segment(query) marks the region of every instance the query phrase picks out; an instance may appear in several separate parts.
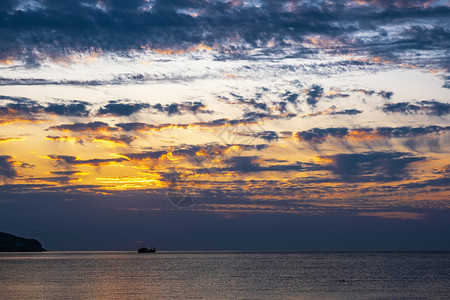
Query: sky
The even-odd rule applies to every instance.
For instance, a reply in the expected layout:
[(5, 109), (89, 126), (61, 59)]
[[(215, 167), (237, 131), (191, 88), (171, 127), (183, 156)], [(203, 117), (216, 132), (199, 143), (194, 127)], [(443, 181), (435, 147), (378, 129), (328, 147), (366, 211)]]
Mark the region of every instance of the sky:
[(0, 231), (38, 239), (49, 250), (134, 250), (142, 244), (164, 250), (450, 250), (450, 72), (450, 0), (359, 0), (341, 1), (301, 0), (83, 0), (2, 0), (0, 10)]

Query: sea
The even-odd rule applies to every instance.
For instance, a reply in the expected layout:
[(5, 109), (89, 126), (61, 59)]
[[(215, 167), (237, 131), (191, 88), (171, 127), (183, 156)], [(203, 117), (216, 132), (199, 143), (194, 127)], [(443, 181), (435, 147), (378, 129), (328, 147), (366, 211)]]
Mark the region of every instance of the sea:
[(155, 253), (119, 252), (54, 252), (32, 253), (0, 253), (0, 299), (450, 299), (450, 252), (162, 252)]

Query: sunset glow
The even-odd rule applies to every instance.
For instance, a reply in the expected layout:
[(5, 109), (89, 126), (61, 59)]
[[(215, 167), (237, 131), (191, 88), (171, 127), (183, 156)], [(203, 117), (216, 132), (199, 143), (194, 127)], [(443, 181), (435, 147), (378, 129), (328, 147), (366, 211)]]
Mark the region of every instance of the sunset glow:
[[(130, 214), (156, 216), (160, 222), (170, 224), (175, 215), (199, 214), (234, 220), (248, 215), (305, 216), (354, 218), (363, 222), (394, 220), (427, 224), (435, 218), (448, 218), (450, 209), (450, 144), (449, 3), (445, 1), (184, 1), (131, 1), (122, 7), (119, 1), (8, 1), (1, 5), (0, 102), (0, 218), (10, 210), (19, 218), (24, 217), (28, 201), (42, 202), (35, 211), (44, 215), (55, 209), (55, 216), (69, 214), (68, 203), (81, 212), (108, 211), (119, 219)], [(280, 230), (291, 230), (285, 223)], [(448, 220), (441, 228), (449, 228)]]

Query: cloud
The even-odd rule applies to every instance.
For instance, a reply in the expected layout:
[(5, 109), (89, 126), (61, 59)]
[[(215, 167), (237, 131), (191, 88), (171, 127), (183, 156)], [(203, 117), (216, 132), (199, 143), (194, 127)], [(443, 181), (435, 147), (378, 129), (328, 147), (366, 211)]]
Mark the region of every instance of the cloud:
[(11, 122), (15, 120), (20, 120), (32, 122), (34, 121), (38, 122), (43, 115), (54, 115), (70, 117), (87, 117), (89, 113), (88, 107), (90, 104), (86, 102), (78, 101), (69, 101), (66, 103), (49, 103), (45, 106), (32, 99), (24, 97), (12, 97), (0, 95), (0, 100), (6, 100), (6, 103), (0, 106), (0, 116), (4, 119), (4, 123)]
[(86, 102), (76, 101), (73, 102), (68, 104), (60, 104), (52, 103), (48, 104), (48, 106), (44, 108), (44, 112), (61, 116), (66, 116), (85, 117), (89, 116), (89, 111), (87, 108), (90, 104)]
[(11, 103), (7, 103), (0, 107), (0, 125), (4, 125), (14, 123), (25, 122), (36, 123), (41, 121), (37, 116), (42, 110), (44, 107), (34, 102), (28, 101), (22, 101), (18, 99), (14, 99), (18, 101)]
[(153, 106), (153, 110), (154, 109), (159, 112), (164, 112), (171, 116), (173, 115), (186, 113), (186, 112), (194, 114), (201, 113), (209, 114), (213, 113), (213, 111), (206, 109), (206, 105), (205, 105), (201, 102), (194, 102), (186, 101), (188, 102), (179, 103), (165, 104), (163, 105), (159, 103)]
[(5, 143), (13, 141), (23, 141), (24, 139), (25, 138), (19, 137), (16, 138), (12, 137), (1, 137), (0, 135), (0, 143)]
[(46, 183), (53, 183), (66, 184), (72, 181), (74, 181), (78, 179), (78, 178), (73, 177), (69, 176), (54, 176), (52, 177), (36, 177), (30, 178), (27, 180), (32, 181), (42, 181)]
[[(341, 41), (342, 46), (335, 42), (329, 51), (349, 53), (349, 49), (365, 51), (373, 45), (387, 53), (386, 48), (399, 52), (408, 46), (412, 48), (424, 45), (426, 41), (432, 40), (433, 48), (446, 49), (446, 35), (439, 32), (428, 35), (417, 29), (393, 37), (391, 43), (384, 44), (366, 37), (361, 45), (352, 35), (365, 30), (375, 30), (391, 24), (407, 26), (412, 20), (427, 21), (432, 18), (448, 18), (449, 9), (445, 2), (421, 1), (332, 1), (292, 1), (288, 0), (272, 1), (175, 1), (164, 0), (146, 1), (64, 1), (38, 0), (25, 4), (20, 1), (2, 1), (0, 20), (2, 46), (0, 60), (21, 59), (29, 63), (48, 58), (57, 60), (78, 52), (112, 52), (123, 53), (145, 49), (161, 55), (175, 55), (188, 51), (208, 51), (212, 48), (218, 52), (218, 57), (241, 57), (255, 49), (260, 49), (262, 53), (280, 53), (285, 48), (292, 47), (300, 53), (316, 53), (313, 48), (302, 46), (306, 36), (319, 36)], [(52, 38), (48, 38), (47, 32), (53, 32)], [(403, 39), (403, 43), (395, 43)], [(291, 55), (293, 51), (285, 51)]]
[(322, 159), (331, 161), (329, 167), (333, 174), (340, 176), (345, 182), (382, 182), (397, 181), (405, 179), (409, 177), (408, 166), (415, 162), (425, 161), (426, 157), (419, 157), (413, 156), (407, 153), (397, 152), (366, 152), (368, 153), (348, 154), (341, 154), (319, 157)]
[(253, 172), (257, 172), (261, 170), (261, 168), (258, 162), (257, 161), (257, 157), (253, 156), (252, 157), (246, 156), (237, 156), (239, 157), (234, 157), (230, 158), (227, 162), (231, 165), (229, 168), (229, 170), (237, 171), (243, 173)]
[(418, 114), (420, 113), (428, 115), (439, 116), (444, 116), (450, 114), (450, 104), (436, 101), (419, 101), (421, 102), (409, 103), (411, 102), (388, 103), (384, 104), (382, 110), (386, 113), (392, 113), (413, 114)]
[(331, 112), (330, 115), (354, 115), (361, 114), (362, 112), (361, 110), (355, 109), (346, 109), (344, 110)]
[(128, 135), (112, 136), (98, 135), (93, 137), (93, 141), (96, 142), (110, 142), (114, 144), (126, 145), (130, 145), (131, 143), (137, 139), (137, 137)]
[(234, 134), (242, 136), (246, 136), (263, 139), (269, 142), (280, 139), (279, 138), (279, 134), (274, 131), (262, 131), (260, 132), (231, 132)]
[(263, 112), (248, 111), (243, 114), (243, 119), (241, 120), (234, 120), (234, 122), (245, 122), (249, 124), (252, 123), (257, 123), (258, 121), (267, 120), (287, 119), (291, 119), (297, 115), (293, 113), (288, 113), (274, 114)]
[(16, 103), (8, 103), (0, 108), (0, 116), (5, 117), (31, 116), (34, 114), (40, 113), (43, 107), (41, 105), (31, 102), (18, 102)]
[(135, 153), (123, 153), (122, 155), (127, 158), (131, 160), (162, 159), (169, 159), (173, 157), (190, 158), (205, 157), (212, 157), (223, 154), (223, 153), (232, 146), (222, 145), (215, 143), (199, 145), (188, 145), (184, 144), (174, 147), (168, 147), (154, 150), (146, 151)]
[(32, 78), (21, 78), (13, 77), (15, 78), (0, 77), (0, 86), (35, 86), (58, 85), (81, 86), (90, 86), (115, 85), (144, 84), (150, 82), (170, 82), (191, 81), (195, 79), (207, 77), (205, 76), (195, 76), (182, 74), (176, 73), (122, 73), (114, 75), (110, 78), (93, 79), (89, 80), (63, 79)]
[(122, 153), (121, 155), (130, 160), (153, 160), (157, 159), (170, 160), (173, 158), (181, 158), (186, 159), (195, 164), (199, 165), (203, 165), (204, 162), (211, 162), (213, 158), (217, 158), (223, 160), (228, 156), (246, 151), (251, 151), (253, 150), (260, 151), (268, 147), (264, 144), (249, 145), (241, 144), (234, 144), (224, 145), (216, 143), (208, 143), (210, 144), (196, 145), (188, 145), (184, 144), (174, 147), (169, 147), (134, 153)]
[(120, 158), (104, 159), (96, 158), (84, 160), (80, 159), (79, 158), (75, 156), (63, 155), (48, 155), (47, 158), (57, 161), (61, 162), (62, 164), (69, 165), (88, 165), (93, 166), (108, 165), (125, 161), (127, 161), (127, 159), (122, 157)]
[(385, 91), (383, 90), (379, 91), (363, 89), (354, 89), (351, 91), (355, 92), (359, 92), (369, 96), (376, 95), (380, 96), (385, 99), (390, 100), (394, 94), (394, 92), (390, 91)]
[(48, 140), (62, 142), (68, 142), (73, 143), (84, 144), (87, 142), (107, 143), (106, 147), (126, 146), (131, 144), (131, 143), (138, 138), (134, 136), (122, 135), (118, 136), (114, 135), (106, 136), (108, 135), (96, 135), (92, 136), (78, 136), (74, 137), (66, 136), (46, 136), (47, 141)]
[(51, 174), (63, 176), (70, 176), (82, 173), (81, 171), (72, 170), (70, 171), (54, 171), (50, 172)]
[[(165, 128), (172, 128), (170, 127), (174, 124), (156, 125), (150, 124), (137, 122), (133, 122), (131, 123), (120, 123), (116, 124), (116, 126), (127, 132), (133, 131), (137, 132), (154, 131), (158, 131)], [(179, 126), (174, 126), (177, 127)]]
[(356, 109), (351, 109), (337, 110), (336, 105), (335, 107), (334, 105), (323, 111), (319, 111), (314, 113), (307, 114), (302, 116), (302, 118), (319, 116), (322, 115), (354, 115), (361, 114), (363, 111)]
[(17, 176), (17, 172), (14, 167), (14, 161), (13, 161), (11, 156), (5, 155), (0, 155), (0, 180), (5, 181), (13, 179)]
[(235, 156), (225, 161), (230, 166), (225, 169), (227, 171), (232, 171), (242, 173), (264, 172), (271, 171), (282, 172), (291, 171), (304, 171), (301, 163), (299, 162), (292, 164), (285, 164), (261, 166), (261, 163), (265, 162), (265, 161), (256, 156)]
[(283, 95), (284, 99), (286, 102), (293, 103), (293, 104), (297, 103), (299, 96), (299, 94), (295, 93), (290, 93), (292, 92), (288, 91), (284, 94)]
[(416, 25), (404, 29), (400, 34), (405, 40), (413, 44), (409, 47), (416, 49), (424, 49), (428, 50), (433, 49), (438, 49), (444, 45), (449, 45), (450, 36), (450, 32), (448, 28), (445, 28), (439, 25), (433, 26), (420, 26)]
[(396, 127), (361, 128), (352, 128), (341, 127), (335, 128), (314, 128), (306, 131), (302, 131), (295, 133), (296, 140), (307, 142), (311, 144), (321, 144), (331, 137), (341, 139), (346, 139), (364, 140), (382, 138), (411, 138), (428, 135), (436, 135), (450, 131), (450, 126), (444, 127), (431, 125), (433, 126), (412, 127), (408, 126)]
[(220, 96), (219, 99), (220, 101), (224, 101), (229, 104), (247, 105), (255, 109), (266, 111), (268, 110), (267, 104), (266, 103), (261, 101), (261, 99), (263, 95), (260, 93), (256, 93), (254, 97), (247, 98), (238, 94), (235, 92), (231, 92), (230, 94), (233, 98), (235, 100), (230, 100), (229, 98), (224, 96)]
[(325, 128), (327, 129), (314, 128), (307, 131), (303, 131), (295, 133), (295, 137), (300, 141), (305, 141), (311, 144), (318, 144), (322, 143), (329, 137), (334, 137), (341, 138), (345, 137), (348, 133), (349, 129), (341, 127), (342, 128)]
[[(199, 127), (197, 128), (209, 128), (222, 127), (243, 125), (247, 125), (256, 124), (257, 122), (256, 120), (251, 118), (239, 119), (232, 119), (222, 118), (209, 121), (205, 121), (192, 123), (180, 124), (174, 123), (156, 124), (150, 124), (138, 122), (124, 123), (119, 123), (115, 125), (123, 130), (128, 132), (133, 131), (139, 132), (154, 131), (158, 131), (166, 129), (178, 128), (182, 129)], [(265, 118), (270, 115), (264, 115)]]
[(375, 217), (391, 219), (414, 220), (422, 220), (426, 219), (427, 215), (422, 213), (413, 212), (391, 211), (385, 211), (381, 212), (368, 212), (360, 213), (357, 215), (364, 216)]
[(307, 104), (311, 105), (312, 106), (316, 106), (316, 104), (320, 99), (323, 95), (323, 92), (324, 90), (322, 86), (315, 84), (314, 83), (307, 91), (307, 96), (308, 96), (306, 100)]
[(416, 189), (430, 187), (434, 187), (447, 189), (450, 185), (450, 176), (445, 176), (447, 177), (443, 177), (432, 179), (427, 180), (408, 183), (401, 185), (402, 188), (411, 189)]
[(98, 121), (94, 121), (96, 122), (82, 123), (65, 124), (59, 125), (55, 125), (48, 128), (47, 130), (65, 131), (70, 132), (114, 132), (120, 129), (117, 129), (119, 128), (109, 126), (108, 124), (103, 122)]
[(110, 103), (99, 109), (98, 112), (99, 115), (125, 116), (129, 116), (142, 110), (149, 107), (150, 106), (149, 104), (135, 103), (118, 103), (118, 101), (110, 101)]

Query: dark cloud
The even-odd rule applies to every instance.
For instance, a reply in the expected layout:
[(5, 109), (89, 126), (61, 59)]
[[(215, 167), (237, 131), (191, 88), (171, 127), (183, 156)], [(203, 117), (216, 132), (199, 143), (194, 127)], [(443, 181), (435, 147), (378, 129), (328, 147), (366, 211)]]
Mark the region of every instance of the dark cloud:
[(153, 110), (154, 109), (159, 112), (164, 112), (168, 114), (169, 116), (178, 114), (191, 113), (193, 114), (202, 113), (210, 114), (214, 112), (212, 111), (207, 109), (206, 105), (201, 102), (192, 102), (189, 101), (181, 103), (163, 104), (158, 103), (153, 106)]
[(67, 131), (72, 132), (111, 132), (119, 130), (118, 128), (109, 126), (108, 124), (103, 122), (97, 121), (94, 122), (84, 123), (65, 124), (59, 125), (55, 125), (48, 128), (47, 130)]
[[(7, 118), (15, 118), (20, 117), (26, 119), (33, 120), (37, 115), (48, 114), (70, 117), (88, 117), (91, 113), (89, 109), (91, 105), (90, 103), (81, 101), (68, 101), (61, 103), (49, 103), (45, 106), (37, 101), (23, 97), (13, 97), (0, 95), (0, 100), (5, 100), (5, 104), (0, 105), (0, 116)], [(159, 104), (152, 105), (145, 103), (130, 103), (125, 100), (111, 100), (109, 103), (98, 109), (97, 116), (130, 116), (145, 109), (151, 109), (150, 112), (164, 112), (171, 116), (177, 114), (183, 114), (187, 113), (194, 114), (211, 114), (214, 112), (208, 109), (206, 105), (199, 101), (192, 102), (188, 101), (179, 103), (165, 104)]]
[(444, 177), (422, 181), (415, 182), (404, 184), (401, 185), (402, 188), (410, 189), (414, 189), (430, 187), (440, 187), (448, 189), (450, 185), (450, 177), (446, 176), (448, 177)]
[(21, 168), (27, 169), (31, 169), (35, 167), (35, 165), (27, 164), (29, 163), (22, 162), (20, 165)]
[(32, 116), (41, 112), (43, 108), (41, 105), (35, 103), (29, 102), (21, 102), (19, 103), (9, 103), (3, 106), (0, 106), (0, 116), (5, 117), (31, 116)]
[[(184, 82), (196, 80), (196, 79), (209, 78), (213, 77), (213, 74), (201, 75), (193, 75), (181, 74), (177, 72), (165, 72), (161, 73), (122, 73), (114, 75), (110, 78), (102, 78), (89, 80), (63, 79), (30, 78), (21, 78), (13, 77), (15, 78), (0, 77), (0, 86), (34, 86), (61, 85), (84, 86), (118, 85), (137, 84), (145, 84), (151, 82)], [(222, 74), (220, 74), (218, 78), (222, 78)]]
[(307, 91), (307, 98), (306, 100), (307, 104), (312, 105), (310, 106), (315, 106), (316, 104), (322, 96), (324, 91), (322, 86), (315, 84), (314, 83)]
[(173, 103), (175, 104), (171, 104), (167, 106), (167, 110), (166, 108), (165, 110), (169, 116), (175, 114), (179, 114), (180, 112), (178, 106), (178, 104)]
[(403, 43), (410, 43), (410, 48), (428, 50), (441, 48), (443, 46), (450, 46), (450, 32), (448, 28), (446, 28), (439, 26), (412, 26), (405, 29), (400, 34), (403, 38)]
[(121, 154), (131, 160), (160, 159), (164, 156), (170, 153), (170, 155), (186, 158), (192, 158), (205, 156), (212, 157), (224, 153), (230, 146), (213, 143), (212, 144), (196, 145), (187, 145), (183, 144), (176, 147), (165, 148), (146, 151), (135, 153), (127, 153)]
[(13, 123), (20, 122), (39, 122), (40, 120), (38, 117), (44, 107), (36, 102), (28, 100), (27, 98), (14, 98), (9, 100), (15, 101), (0, 106), (0, 125), (3, 124)]
[(63, 176), (70, 176), (75, 175), (79, 173), (81, 173), (81, 171), (53, 171), (49, 173), (51, 173), (51, 174)]
[(89, 116), (89, 111), (87, 108), (90, 104), (86, 102), (85, 102), (76, 101), (68, 104), (61, 104), (51, 103), (46, 107), (44, 109), (45, 112), (62, 116), (68, 116), (85, 117)]
[(228, 169), (242, 173), (254, 172), (258, 172), (261, 171), (261, 167), (257, 161), (257, 157), (255, 156), (250, 157), (248, 156), (241, 156), (237, 157), (234, 157), (230, 158), (227, 162), (231, 165)]
[(296, 138), (300, 141), (305, 141), (312, 144), (318, 144), (322, 143), (329, 137), (333, 137), (342, 138), (346, 136), (348, 134), (349, 130), (348, 128), (330, 128), (322, 129), (318, 128), (314, 128), (307, 131), (302, 131), (295, 134)]
[(4, 0), (0, 2), (0, 12), (3, 11), (11, 11), (16, 8), (19, 3), (17, 0)]
[(369, 96), (376, 95), (380, 96), (385, 99), (390, 100), (394, 94), (392, 91), (385, 91), (383, 90), (379, 91), (363, 89), (354, 89), (353, 92), (359, 92)]
[[(127, 132), (134, 131), (145, 131), (160, 130), (165, 127), (162, 126), (164, 125), (156, 125), (143, 123), (137, 122), (134, 122), (130, 123), (122, 123), (116, 124), (116, 126)], [(169, 126), (169, 124), (166, 125)]]
[(243, 173), (261, 172), (272, 171), (282, 172), (287, 171), (299, 171), (303, 170), (301, 163), (298, 162), (294, 164), (285, 164), (261, 166), (261, 163), (265, 162), (265, 161), (256, 156), (237, 156), (229, 158), (226, 162), (230, 166), (225, 170)]
[(271, 142), (275, 140), (278, 140), (279, 136), (275, 131), (262, 131), (260, 132), (233, 132), (233, 134), (235, 134), (243, 136), (249, 136), (266, 140), (266, 141)]
[(241, 144), (225, 145), (214, 143), (209, 144), (197, 145), (189, 145), (183, 144), (176, 147), (164, 148), (134, 153), (122, 153), (123, 156), (131, 160), (144, 160), (148, 159), (153, 160), (166, 158), (167, 155), (184, 158), (197, 165), (201, 165), (208, 161), (211, 162), (213, 158), (218, 158), (223, 161), (231, 152), (231, 155), (240, 153), (244, 151), (251, 151), (253, 150), (260, 151), (268, 147), (264, 144), (250, 145)]
[(264, 95), (260, 93), (256, 93), (254, 97), (247, 98), (240, 95), (234, 92), (230, 93), (230, 94), (233, 98), (233, 99), (223, 96), (219, 97), (220, 100), (225, 101), (229, 104), (244, 104), (256, 109), (267, 111), (268, 109), (267, 103), (262, 102), (261, 99)]
[(361, 110), (355, 109), (346, 109), (344, 110), (331, 112), (330, 115), (352, 115), (361, 114), (362, 112)]
[(394, 7), (399, 8), (415, 8), (417, 7), (422, 8), (427, 6), (437, 1), (435, 0), (428, 1), (418, 0), (352, 0), (351, 2), (357, 3), (359, 5), (375, 5), (380, 6), (386, 8)]
[(0, 107), (0, 116), (7, 118), (21, 118), (31, 120), (36, 120), (38, 115), (49, 114), (70, 117), (85, 117), (89, 116), (89, 112), (88, 108), (90, 104), (86, 102), (78, 101), (68, 101), (65, 103), (49, 103), (45, 106), (32, 99), (24, 97), (13, 97), (1, 95), (0, 100), (5, 100), (7, 103)]
[(131, 160), (135, 160), (156, 159), (160, 159), (162, 156), (167, 154), (169, 152), (165, 150), (156, 150), (154, 151), (147, 151), (136, 153), (128, 153), (122, 154), (126, 157)]
[(385, 91), (381, 91), (377, 93), (379, 94), (377, 95), (379, 95), (384, 98), (390, 100), (394, 94), (395, 93), (388, 91), (390, 92)]
[(66, 184), (73, 180), (79, 179), (71, 176), (70, 176), (54, 176), (50, 177), (38, 177), (28, 178), (29, 181), (43, 181), (49, 183), (53, 183)]
[(115, 163), (122, 162), (127, 160), (126, 158), (122, 158), (102, 159), (98, 158), (83, 160), (78, 158), (74, 156), (62, 155), (48, 155), (48, 159), (49, 158), (53, 160), (58, 161), (66, 165), (86, 165), (97, 166), (110, 164)]
[[(138, 122), (124, 123), (120, 123), (116, 124), (116, 126), (127, 132), (134, 131), (138, 132), (153, 131), (159, 131), (165, 129), (179, 128), (184, 129), (191, 127), (206, 128), (222, 127), (242, 125), (249, 125), (257, 123), (257, 119), (254, 115), (253, 118), (235, 119), (229, 119), (225, 118), (199, 122), (182, 124), (173, 123), (159, 124), (150, 124)], [(271, 115), (264, 114), (263, 117), (268, 117)]]
[(54, 141), (63, 142), (69, 141), (71, 142), (75, 142), (79, 144), (83, 145), (87, 142), (110, 142), (117, 145), (129, 145), (138, 138), (134, 136), (122, 135), (118, 136), (114, 135), (96, 135), (94, 136), (90, 135), (88, 136), (78, 136), (74, 137), (64, 136), (47, 136), (46, 139)]
[(446, 132), (450, 130), (449, 126), (445, 127), (437, 126), (428, 126), (416, 127), (405, 126), (401, 127), (389, 127), (367, 128), (347, 128), (343, 127), (335, 128), (315, 128), (305, 131), (296, 132), (295, 137), (300, 141), (304, 141), (313, 144), (319, 144), (324, 142), (331, 137), (342, 139), (352, 136), (353, 138), (362, 140), (379, 137), (388, 138), (412, 138), (427, 135), (434, 135)]
[(151, 106), (149, 104), (137, 103), (119, 103), (119, 101), (110, 101), (110, 103), (99, 109), (98, 112), (99, 115), (125, 116), (129, 116), (142, 110)]
[(376, 129), (376, 133), (383, 136), (391, 138), (414, 137), (431, 134), (438, 134), (442, 132), (450, 131), (450, 126), (445, 127), (437, 126), (427, 126), (417, 127), (403, 126), (401, 127), (380, 127)]
[(0, 100), (7, 100), (15, 102), (36, 102), (31, 99), (26, 97), (8, 96), (4, 95), (0, 95)]
[(296, 114), (292, 113), (273, 114), (265, 112), (261, 112), (249, 111), (243, 114), (243, 119), (241, 120), (237, 120), (235, 121), (241, 122), (243, 121), (249, 123), (255, 123), (258, 121), (267, 120), (286, 119), (290, 119), (296, 116)]
[(444, 83), (442, 87), (445, 88), (450, 89), (450, 76), (445, 76), (444, 81)]
[(137, 137), (133, 136), (126, 135), (114, 136), (116, 135), (110, 136), (102, 135), (98, 135), (94, 137), (93, 136), (93, 140), (100, 141), (104, 141), (111, 142), (117, 144), (121, 144), (128, 145), (132, 143), (133, 141), (137, 139)]
[(95, 86), (104, 85), (117, 85), (135, 83), (142, 83), (150, 81), (156, 81), (157, 79), (152, 77), (146, 73), (146, 75), (140, 74), (122, 74), (120, 75), (116, 75), (113, 79), (109, 80), (56, 80), (40, 78), (10, 78), (0, 77), (0, 86), (19, 86), (23, 85), (28, 86), (53, 85)]
[(421, 101), (412, 103), (408, 102), (390, 103), (385, 104), (382, 109), (386, 113), (392, 113), (413, 114), (418, 114), (420, 113), (428, 115), (440, 116), (444, 116), (450, 114), (450, 104), (436, 101)]
[(311, 117), (313, 117), (325, 115), (354, 115), (361, 114), (363, 111), (356, 109), (351, 109), (337, 110), (336, 105), (335, 107), (334, 105), (323, 111), (319, 111), (314, 113), (307, 114), (302, 116), (302, 118)]
[[(113, 51), (120, 53), (144, 48), (159, 49), (166, 52), (188, 50), (202, 43), (217, 49), (220, 57), (229, 56), (242, 57), (242, 53), (257, 47), (264, 49), (265, 53), (279, 53), (283, 47), (289, 47), (287, 41), (302, 42), (306, 36), (313, 35), (339, 39), (346, 43), (340, 48), (333, 44), (330, 50), (336, 52), (347, 52), (351, 49), (365, 51), (373, 45), (373, 48), (384, 48), (377, 52), (388, 56), (388, 50), (400, 52), (406, 49), (425, 47), (427, 43), (434, 49), (446, 49), (449, 34), (445, 29), (432, 31), (424, 27), (413, 27), (397, 36), (391, 37), (392, 41), (382, 43), (378, 40), (347, 38), (354, 33), (362, 30), (373, 29), (391, 24), (410, 24), (412, 19), (425, 20), (432, 18), (448, 18), (450, 8), (444, 4), (424, 5), (416, 1), (355, 1), (349, 5), (347, 1), (262, 1), (261, 5), (255, 6), (253, 1), (181, 1), (157, 0), (148, 2), (143, 0), (123, 1), (116, 0), (100, 1), (59, 1), (41, 0), (33, 1), (34, 5), (20, 6), (20, 1), (4, 0), (0, 8), (0, 37), (2, 41), (0, 59), (19, 58), (27, 61), (40, 60), (46, 57), (54, 59), (76, 52)], [(312, 49), (299, 46), (296, 51), (310, 53)], [(275, 45), (271, 49), (264, 47), (269, 41)]]
[(292, 103), (296, 103), (298, 100), (299, 94), (295, 93), (292, 93), (288, 91), (283, 95), (285, 101)]
[(330, 156), (323, 156), (322, 158), (331, 160), (330, 170), (336, 175), (340, 176), (345, 182), (385, 182), (402, 180), (409, 177), (408, 167), (412, 163), (426, 160), (426, 158), (413, 156), (407, 153), (395, 152), (367, 152), (369, 153), (349, 154), (341, 154)]
[(11, 156), (5, 155), (0, 155), (0, 179), (1, 181), (5, 181), (13, 179), (17, 176), (17, 172), (14, 167), (14, 163)]

